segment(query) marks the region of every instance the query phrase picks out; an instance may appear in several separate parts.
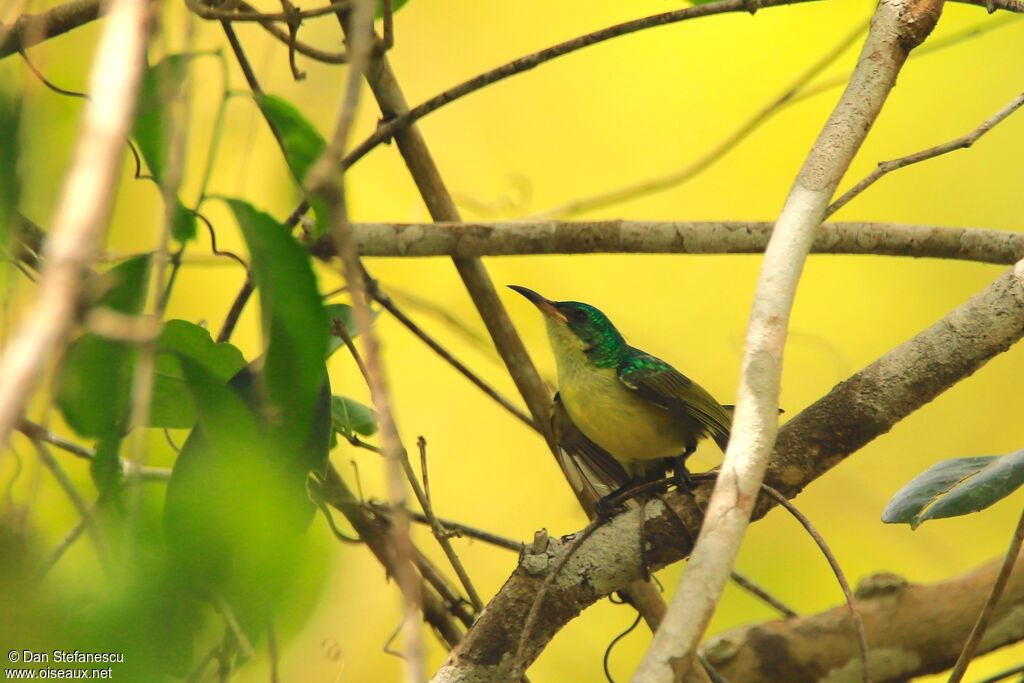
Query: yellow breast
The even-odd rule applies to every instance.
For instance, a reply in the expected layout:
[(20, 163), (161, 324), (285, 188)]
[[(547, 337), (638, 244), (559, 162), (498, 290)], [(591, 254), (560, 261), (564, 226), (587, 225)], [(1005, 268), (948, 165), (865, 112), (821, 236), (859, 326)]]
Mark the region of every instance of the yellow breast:
[(620, 382), (614, 368), (599, 368), (580, 366), (565, 367), (559, 366), (559, 389), (563, 403), (570, 418), (585, 435), (623, 463), (675, 457), (684, 453), (687, 434), (686, 429), (666, 411), (638, 397)]

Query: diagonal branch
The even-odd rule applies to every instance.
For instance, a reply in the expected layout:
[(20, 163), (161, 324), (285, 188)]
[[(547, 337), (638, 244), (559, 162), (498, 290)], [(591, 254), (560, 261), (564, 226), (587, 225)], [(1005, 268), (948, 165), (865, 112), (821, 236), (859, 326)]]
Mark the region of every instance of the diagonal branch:
[[(550, 427), (551, 394), (533, 364), (506, 311), (482, 262), (478, 259), (453, 258), (453, 262), (519, 392), (523, 396), (534, 423), (541, 431), (558, 464), (562, 466)], [(460, 222), (461, 218), (421, 133), (409, 120), (406, 127), (398, 129), (394, 134), (400, 152), (434, 221)], [(385, 118), (389, 119), (409, 113), (408, 104), (385, 55), (378, 55), (367, 68), (366, 78)], [(639, 581), (628, 589), (633, 603), (643, 611), (649, 623), (658, 622), (663, 602), (659, 593), (649, 581)]]
[(799, 172), (767, 245), (748, 326), (731, 435), (700, 534), (670, 607), (633, 679), (634, 683), (672, 683), (672, 662), (690, 655), (698, 646), (729, 578), (759, 492), (778, 429), (778, 404), (783, 356), (789, 318), (802, 269), (831, 197), (884, 104), (910, 51), (926, 38), (940, 17), (943, 0), (880, 0), (857, 66), (846, 88)]
[(6, 447), (11, 429), (15, 427), (42, 374), (44, 364), (58, 353), (74, 319), (84, 272), (96, 254), (109, 214), (123, 147), (134, 117), (136, 93), (145, 63), (146, 33), (149, 14), (146, 0), (111, 0), (106, 24), (92, 69), (89, 99), (84, 108), (82, 127), (53, 221), (53, 231), (44, 249), (44, 263), (37, 302), (0, 359), (0, 452)]
[[(780, 428), (765, 481), (788, 498), (794, 498), (806, 486), (906, 417), (1024, 337), (1024, 261), (933, 325), (897, 347), (845, 381)], [(616, 517), (593, 533), (563, 570), (561, 579), (555, 583), (527, 650), (528, 658), (534, 659), (556, 632), (586, 607), (641, 576), (640, 531), (632, 512)], [(518, 640), (518, 625), (523, 623), (545, 570), (566, 547), (564, 543), (552, 543), (546, 558), (525, 558), (432, 680), (436, 683), (488, 680), (506, 680), (509, 651)], [(653, 571), (684, 558), (691, 550), (690, 536), (702, 523), (701, 507), (708, 497), (708, 488), (702, 485), (691, 496), (674, 492), (648, 504), (645, 530), (647, 567)], [(772, 502), (762, 497), (753, 511), (757, 520), (771, 510)]]
[(73, 0), (64, 4), (59, 5), (39, 14), (26, 14), (21, 16), (10, 26), (0, 26), (0, 59), (24, 50), (51, 38), (61, 35), (92, 21), (100, 17), (100, 0)]

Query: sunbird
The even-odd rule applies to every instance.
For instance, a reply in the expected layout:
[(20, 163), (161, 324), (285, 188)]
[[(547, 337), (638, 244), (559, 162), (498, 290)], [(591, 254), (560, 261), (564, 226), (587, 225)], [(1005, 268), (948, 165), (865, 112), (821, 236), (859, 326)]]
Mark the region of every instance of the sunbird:
[[(561, 446), (583, 460), (583, 477), (602, 481), (596, 488), (599, 496), (609, 495), (609, 487), (625, 488), (629, 484), (662, 476), (671, 465), (680, 477), (686, 477), (685, 460), (695, 451), (699, 441), (709, 436), (724, 452), (730, 435), (731, 407), (723, 406), (699, 385), (662, 360), (630, 345), (603, 312), (588, 304), (574, 301), (552, 301), (525, 287), (509, 285), (542, 311), (557, 367), (558, 389), (553, 410), (553, 424)], [(601, 454), (602, 450), (612, 457), (621, 469)]]

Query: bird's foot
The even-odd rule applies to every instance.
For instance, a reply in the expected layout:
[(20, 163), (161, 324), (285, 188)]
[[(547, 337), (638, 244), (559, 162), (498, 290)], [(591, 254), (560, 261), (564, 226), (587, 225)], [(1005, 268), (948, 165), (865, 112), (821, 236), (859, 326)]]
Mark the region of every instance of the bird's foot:
[(679, 490), (684, 490), (691, 493), (696, 487), (696, 483), (694, 477), (684, 465), (679, 465), (674, 471), (673, 476), (673, 480)]
[(754, 15), (760, 7), (760, 0), (743, 0), (744, 7), (749, 14)]
[(621, 495), (620, 490), (609, 494), (598, 500), (594, 506), (594, 511), (597, 518), (603, 521), (606, 521), (624, 510), (626, 498)]

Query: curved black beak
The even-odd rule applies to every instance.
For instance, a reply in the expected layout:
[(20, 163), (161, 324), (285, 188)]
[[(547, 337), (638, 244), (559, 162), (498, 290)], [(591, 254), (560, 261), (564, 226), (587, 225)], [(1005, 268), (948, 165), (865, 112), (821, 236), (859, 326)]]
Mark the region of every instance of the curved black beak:
[(508, 285), (509, 288), (519, 293), (535, 305), (544, 314), (564, 322), (567, 320), (565, 316), (555, 305), (555, 304), (538, 293), (528, 288), (516, 285)]

